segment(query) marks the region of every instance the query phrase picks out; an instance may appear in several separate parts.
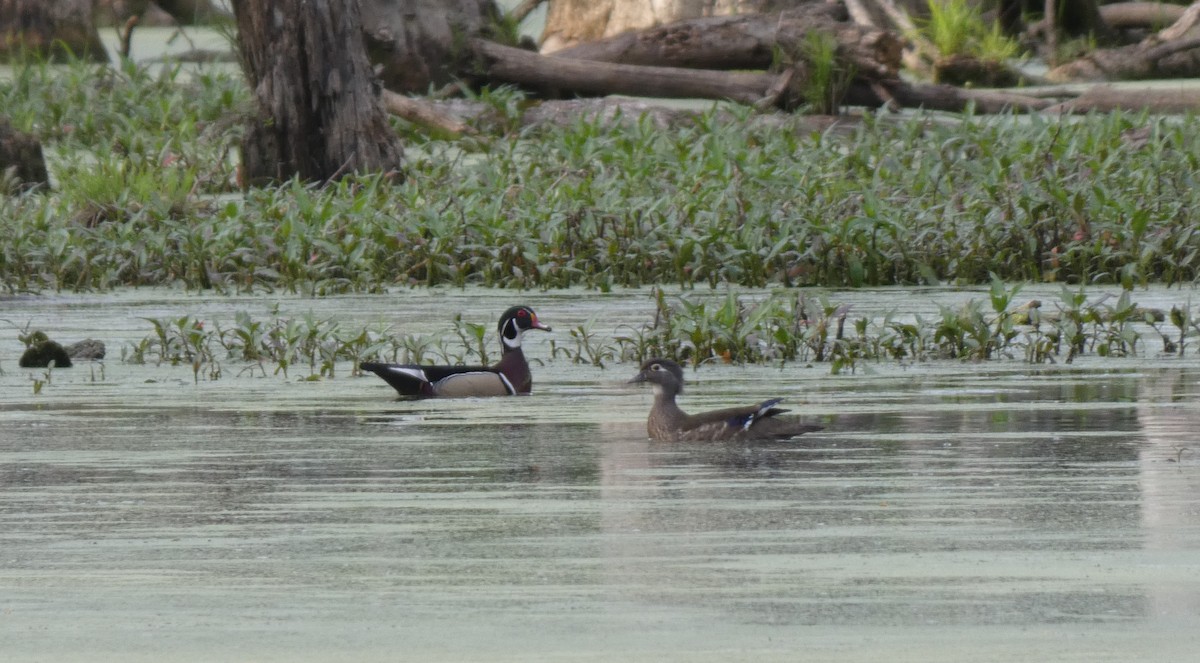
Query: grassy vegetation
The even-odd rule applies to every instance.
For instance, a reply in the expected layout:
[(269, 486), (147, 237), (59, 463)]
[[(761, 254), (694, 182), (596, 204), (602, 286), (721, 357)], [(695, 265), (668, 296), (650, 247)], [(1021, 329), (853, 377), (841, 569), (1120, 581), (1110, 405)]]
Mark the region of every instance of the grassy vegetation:
[[(320, 190), (297, 183), (236, 194), (233, 158), (247, 92), (239, 78), (215, 74), (185, 80), (172, 70), (155, 77), (132, 65), (113, 71), (80, 65), (64, 69), (35, 64), (17, 69), (14, 80), (0, 83), (0, 99), (17, 127), (35, 132), (54, 153), (55, 191), (0, 198), (0, 277), (7, 292), (105, 289), (130, 285), (168, 285), (229, 291), (280, 290), (318, 295), (436, 284), (473, 284), (513, 288), (584, 287), (603, 290), (619, 285), (873, 286), (930, 283), (1045, 282), (1088, 284), (1192, 283), (1200, 272), (1198, 127), (1196, 118), (1160, 119), (1119, 114), (1082, 118), (966, 118), (960, 123), (932, 123), (926, 116), (886, 122), (869, 117), (849, 134), (811, 134), (708, 115), (686, 129), (662, 130), (646, 122), (612, 130), (589, 123), (516, 132), (497, 140), (447, 142), (406, 135), (412, 158), (408, 180), (399, 186), (368, 177)], [(1126, 130), (1149, 126), (1151, 138), (1139, 147), (1125, 141)], [(491, 93), (498, 106), (513, 103), (512, 92)]]
[(853, 65), (839, 63), (837, 50), (839, 45), (834, 37), (826, 33), (813, 31), (809, 34), (802, 48), (804, 60), (807, 64), (807, 75), (804, 81), (802, 92), (810, 111), (817, 114), (834, 114), (839, 112), (841, 103), (854, 77)]
[(1020, 52), (1020, 45), (1002, 32), (999, 24), (994, 22), (989, 25), (983, 18), (981, 5), (967, 0), (926, 0), (930, 16), (924, 23), (922, 32), (943, 56), (958, 55), (967, 55), (986, 60), (1001, 61), (1016, 57)]
[[(1189, 306), (1173, 308), (1169, 313), (1137, 307), (1128, 291), (1115, 299), (1105, 296), (1089, 298), (1082, 288), (1063, 287), (1058, 301), (1016, 303), (1019, 286), (1010, 287), (994, 279), (987, 299), (971, 299), (959, 307), (941, 307), (936, 316), (926, 317), (893, 311), (877, 317), (853, 316), (849, 307), (820, 296), (811, 299), (803, 293), (780, 293), (755, 301), (729, 293), (722, 299), (666, 298), (660, 291), (656, 294), (657, 314), (654, 322), (632, 332), (614, 334), (611, 354), (639, 362), (657, 355), (697, 364), (707, 361), (783, 364), (787, 362), (828, 363), (833, 373), (857, 369), (870, 362), (951, 359), (978, 361), (1001, 358), (1021, 360), (1032, 364), (1071, 362), (1079, 355), (1122, 357), (1164, 355), (1182, 356), (1195, 338), (1200, 336), (1200, 325)], [(601, 345), (586, 349), (589, 356), (602, 355), (606, 349)]]
[[(933, 317), (893, 311), (877, 316), (852, 316), (850, 307), (823, 296), (781, 291), (760, 298), (742, 297), (729, 290), (723, 297), (670, 295), (653, 288), (656, 314), (644, 324), (605, 330), (595, 318), (570, 330), (563, 343), (552, 339), (550, 359), (603, 367), (612, 362), (640, 363), (653, 356), (695, 364), (713, 361), (781, 365), (789, 363), (827, 364), (833, 373), (855, 371), (877, 362), (914, 362), (951, 359), (969, 361), (1008, 359), (1034, 364), (1071, 363), (1078, 356), (1125, 357), (1184, 356), (1200, 347), (1200, 319), (1188, 305), (1167, 312), (1138, 308), (1128, 291), (1117, 297), (1089, 297), (1082, 288), (1063, 287), (1057, 301), (1016, 303), (1020, 287), (994, 280), (986, 299), (971, 299), (956, 307), (943, 306)], [(456, 320), (453, 329), (442, 335), (405, 334), (383, 325), (349, 327), (334, 319), (311, 316), (280, 317), (276, 309), (264, 320), (239, 311), (232, 320), (146, 319), (152, 332), (122, 350), (123, 361), (191, 366), (195, 379), (219, 380), (230, 366), (244, 373), (318, 379), (334, 376), (340, 362), (350, 362), (350, 371), (356, 374), (358, 363), (367, 359), (409, 363), (492, 363), (488, 350), (497, 346), (491, 327)]]

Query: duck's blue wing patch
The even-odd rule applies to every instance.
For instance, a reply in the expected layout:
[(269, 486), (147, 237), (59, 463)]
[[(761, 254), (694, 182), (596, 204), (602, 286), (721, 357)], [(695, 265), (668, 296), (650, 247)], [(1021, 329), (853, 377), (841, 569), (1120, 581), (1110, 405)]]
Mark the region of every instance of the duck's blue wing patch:
[(726, 420), (726, 425), (732, 428), (739, 428), (743, 430), (747, 430), (759, 419), (776, 413), (771, 410), (784, 399), (778, 398), (765, 401), (761, 403), (753, 410), (739, 414)]

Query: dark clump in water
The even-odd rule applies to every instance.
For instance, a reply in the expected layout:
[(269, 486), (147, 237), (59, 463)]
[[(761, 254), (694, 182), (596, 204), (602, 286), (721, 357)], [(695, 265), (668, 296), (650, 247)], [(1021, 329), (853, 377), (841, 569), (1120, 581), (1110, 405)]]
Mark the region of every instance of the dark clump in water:
[(19, 366), (23, 368), (44, 368), (52, 365), (57, 368), (72, 367), (72, 362), (66, 349), (59, 343), (49, 339), (45, 332), (35, 331), (30, 336), (29, 345), (19, 360)]

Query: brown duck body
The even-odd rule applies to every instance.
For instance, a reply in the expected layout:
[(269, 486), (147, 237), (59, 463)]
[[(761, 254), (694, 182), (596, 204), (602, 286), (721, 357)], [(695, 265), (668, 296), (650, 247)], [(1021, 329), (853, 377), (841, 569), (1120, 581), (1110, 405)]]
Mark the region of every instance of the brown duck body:
[(512, 307), (502, 316), (499, 325), (502, 347), (501, 360), (490, 366), (392, 364), (373, 362), (360, 363), (360, 369), (375, 373), (403, 396), (422, 398), (454, 398), (517, 395), (530, 393), (532, 388), (532, 375), (521, 346), (522, 334), (529, 329), (551, 330), (540, 322), (529, 307)]
[(677, 364), (669, 360), (653, 359), (644, 364), (633, 382), (652, 382), (655, 392), (655, 399), (647, 421), (647, 431), (651, 439), (662, 441), (721, 441), (785, 439), (821, 429), (821, 426), (806, 424), (794, 417), (779, 417), (788, 410), (775, 407), (782, 399), (772, 399), (748, 406), (734, 407), (691, 414), (685, 412), (676, 404), (676, 397), (683, 389), (683, 371)]

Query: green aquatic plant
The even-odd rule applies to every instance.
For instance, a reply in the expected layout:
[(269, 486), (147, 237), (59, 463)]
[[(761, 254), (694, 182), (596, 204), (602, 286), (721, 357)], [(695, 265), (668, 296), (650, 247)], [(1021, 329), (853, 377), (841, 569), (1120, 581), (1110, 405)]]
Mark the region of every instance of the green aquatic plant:
[[(1075, 361), (1078, 356), (1119, 357), (1146, 356), (1148, 335), (1163, 339), (1163, 353), (1182, 355), (1200, 334), (1200, 324), (1188, 305), (1173, 307), (1170, 313), (1138, 307), (1130, 291), (1091, 297), (1085, 289), (1062, 287), (1058, 301), (1046, 304), (1036, 300), (1014, 305), (1021, 288), (995, 279), (984, 296), (941, 307), (931, 316), (889, 310), (876, 315), (852, 315), (854, 309), (820, 294), (781, 290), (764, 296), (669, 294), (653, 288), (654, 318), (640, 325), (623, 324), (606, 334), (595, 317), (571, 329), (569, 344), (551, 339), (550, 361), (564, 360), (604, 368), (613, 361), (640, 363), (655, 355), (695, 365), (708, 362), (782, 365), (790, 362), (828, 364), (832, 373), (856, 372), (881, 361), (915, 362), (936, 360), (985, 361), (1020, 359), (1033, 364)], [(352, 375), (363, 360), (414, 363), (488, 363), (494, 339), (486, 326), (457, 322), (454, 333), (444, 336), (398, 335), (383, 323), (354, 327), (313, 315), (283, 316), (274, 308), (265, 320), (238, 311), (229, 325), (188, 316), (149, 320), (153, 333), (125, 348), (123, 361), (192, 366), (195, 379), (220, 379), (225, 364), (240, 363), (242, 371), (287, 376), (294, 366), (308, 366), (304, 379), (334, 378), (340, 363), (350, 362)]]
[[(986, 299), (971, 298), (956, 306), (941, 305), (933, 318), (887, 311), (880, 317), (851, 317), (850, 307), (833, 302), (824, 296), (809, 297), (778, 293), (756, 300), (741, 299), (732, 305), (728, 296), (707, 301), (682, 295), (672, 299), (657, 290), (654, 294), (657, 311), (654, 321), (639, 328), (613, 330), (619, 357), (638, 362), (652, 355), (698, 364), (709, 360), (742, 363), (829, 363), (832, 372), (856, 371), (870, 362), (948, 359), (974, 361), (1021, 358), (1030, 363), (1071, 362), (1083, 353), (1112, 358), (1144, 354), (1146, 332), (1169, 339), (1159, 326), (1167, 319), (1180, 331), (1180, 341), (1166, 343), (1163, 350), (1174, 353), (1189, 337), (1200, 336), (1200, 323), (1192, 322), (1190, 308), (1175, 308), (1170, 317), (1157, 310), (1138, 308), (1127, 290), (1114, 297), (1106, 295), (1091, 299), (1083, 289), (1063, 288), (1053, 310), (1036, 300), (1020, 306), (1013, 305), (1020, 288), (994, 279)], [(729, 342), (732, 337), (751, 341), (740, 345)]]
[[(240, 114), (250, 101), (242, 80), (217, 73), (188, 76), (168, 68), (158, 75), (130, 65), (99, 75), (84, 64), (53, 68), (35, 65), (16, 69), (12, 80), (0, 81), (0, 96), (16, 127), (33, 131), (47, 145), (53, 190), (0, 198), (0, 281), (7, 292), (103, 290), (125, 286), (163, 285), (228, 292), (279, 291), (317, 296), (431, 285), (608, 290), (623, 286), (859, 287), (913, 284), (987, 285), (994, 275), (1007, 282), (1053, 282), (1077, 285), (1192, 284), (1200, 275), (1200, 234), (1191, 211), (1200, 207), (1200, 117), (1162, 118), (1113, 112), (1066, 123), (1039, 117), (965, 117), (957, 123), (929, 122), (927, 116), (886, 123), (868, 115), (852, 129), (815, 133), (756, 121), (748, 114), (715, 107), (688, 124), (664, 129), (645, 116), (607, 125), (584, 117), (569, 125), (511, 129), (511, 140), (466, 142), (416, 137), (406, 178), (400, 184), (378, 176), (349, 177), (324, 188), (293, 181), (233, 195)], [(506, 109), (520, 108), (519, 94), (491, 89), (487, 98)], [(1147, 138), (1130, 142), (1133, 129)]]
[(1014, 57), (1020, 53), (1020, 45), (1004, 33), (997, 22), (988, 23), (984, 20), (980, 6), (968, 0), (927, 0), (929, 15), (921, 31), (943, 56), (969, 55), (988, 60), (1000, 61)]
[(44, 387), (52, 382), (53, 365), (45, 369), (40, 376), (31, 375), (30, 377), (32, 386), (32, 391), (35, 396), (41, 394)]
[(802, 94), (811, 112), (819, 114), (834, 114), (838, 112), (843, 99), (855, 74), (853, 67), (838, 57), (838, 41), (833, 35), (818, 31), (812, 31), (807, 34), (802, 50), (806, 68)]
[(477, 354), (491, 342), (485, 327), (466, 329), (465, 324), (458, 335), (460, 347), (444, 338), (415, 335), (394, 335), (389, 327), (379, 324), (350, 328), (331, 318), (321, 318), (309, 313), (298, 316), (281, 316), (275, 307), (266, 319), (255, 318), (243, 310), (235, 313), (232, 323), (207, 322), (191, 316), (158, 319), (146, 318), (154, 333), (126, 346), (122, 353), (123, 362), (191, 365), (195, 378), (218, 379), (222, 376), (222, 361), (242, 364), (239, 374), (256, 371), (265, 377), (270, 366), (273, 374), (287, 378), (291, 369), (298, 365), (309, 368), (303, 379), (335, 378), (339, 362), (350, 362), (352, 374), (358, 375), (361, 361), (378, 359), (418, 364), (432, 358), (458, 364), (477, 356), (485, 364), (489, 357)]

